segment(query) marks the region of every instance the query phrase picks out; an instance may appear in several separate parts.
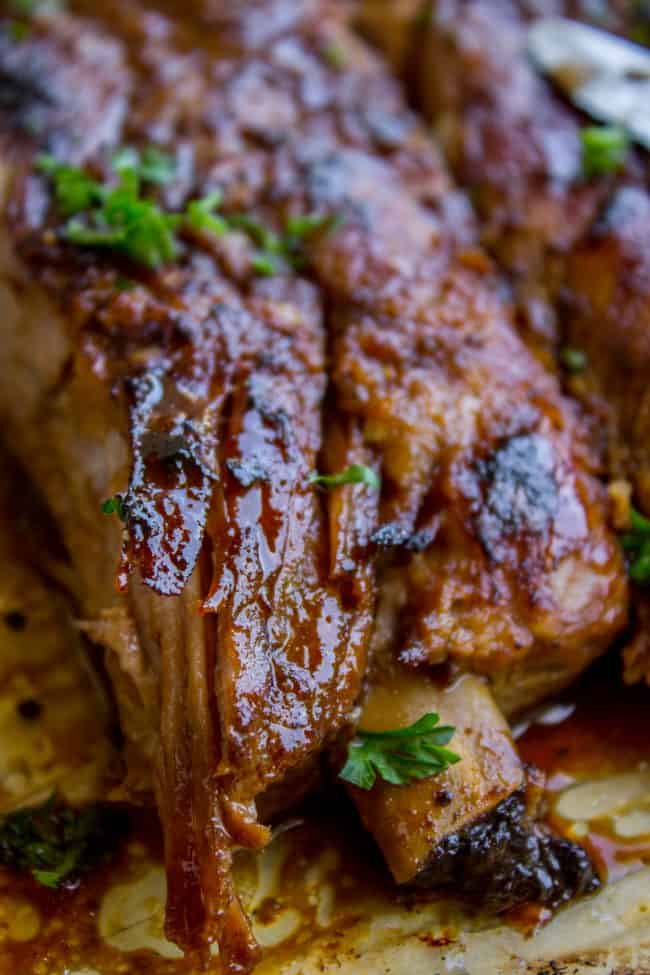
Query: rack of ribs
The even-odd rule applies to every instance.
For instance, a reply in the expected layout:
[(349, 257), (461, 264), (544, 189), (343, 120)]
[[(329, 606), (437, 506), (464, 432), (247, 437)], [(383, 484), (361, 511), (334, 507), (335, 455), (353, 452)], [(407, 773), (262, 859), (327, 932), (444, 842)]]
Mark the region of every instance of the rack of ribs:
[[(627, 581), (587, 428), (556, 380), (521, 340), (491, 263), (476, 243), (473, 221), (423, 126), (411, 115), (387, 70), (328, 4), (268, 0), (236, 4), (196, 0), (181, 13), (175, 4), (72, 0), (66, 11), (35, 16), (20, 37), (5, 18), (0, 35), (2, 222), (0, 412), (4, 437), (42, 493), (62, 533), (74, 573), (74, 593), (85, 632), (104, 648), (126, 741), (127, 786), (135, 796), (154, 791), (163, 827), (168, 884), (166, 933), (200, 963), (217, 941), (225, 972), (245, 972), (258, 953), (230, 874), (234, 853), (269, 842), (269, 822), (326, 776), (359, 720), (376, 726), (379, 699), (389, 703), (396, 723), (436, 710), (456, 723), (460, 762), (433, 780), (350, 793), (398, 882), (445, 886), (501, 909), (529, 899), (556, 904), (598, 882), (584, 852), (535, 823), (539, 784), (520, 763), (505, 719), (563, 687), (608, 646), (627, 621)], [(140, 262), (123, 249), (72, 241), (51, 176), (52, 165), (77, 167), (96, 186), (114, 186), (116, 153), (153, 144), (174, 158), (174, 178), (153, 186), (156, 213), (178, 213), (219, 193), (218, 220), (175, 225), (166, 259)], [(339, 472), (355, 462), (381, 475), (381, 490), (351, 484), (320, 492), (309, 479), (315, 471)], [(297, 222), (312, 229), (296, 242), (286, 230)]]

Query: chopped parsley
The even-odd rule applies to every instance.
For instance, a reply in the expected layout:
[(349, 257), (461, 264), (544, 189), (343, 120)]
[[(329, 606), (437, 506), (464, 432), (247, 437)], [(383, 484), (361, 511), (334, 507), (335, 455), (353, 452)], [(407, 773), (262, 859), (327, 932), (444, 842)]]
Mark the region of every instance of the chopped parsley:
[(340, 45), (334, 42), (330, 42), (324, 46), (322, 53), (325, 59), (331, 67), (338, 71), (342, 70), (347, 66), (348, 60), (347, 53)]
[(636, 582), (642, 584), (650, 582), (650, 521), (633, 508), (630, 512), (630, 531), (625, 533), (621, 537), (621, 541), (624, 551), (629, 555), (628, 572), (631, 579)]
[(414, 26), (418, 31), (430, 29), (433, 25), (434, 17), (433, 5), (431, 0), (427, 0), (424, 4), (414, 20)]
[(305, 264), (304, 245), (312, 236), (323, 233), (328, 234), (333, 233), (342, 223), (344, 219), (340, 216), (336, 216), (312, 214), (305, 214), (290, 217), (288, 218), (284, 235), (282, 239), (282, 250), (285, 258), (294, 269), (301, 269)]
[(55, 198), (58, 206), (64, 216), (71, 216), (88, 209), (101, 202), (105, 193), (104, 187), (94, 179), (90, 177), (82, 170), (76, 167), (61, 163), (50, 155), (40, 155), (36, 163), (37, 169), (47, 174), (53, 183)]
[(587, 367), (587, 357), (584, 351), (580, 349), (572, 347), (565, 347), (560, 350), (559, 355), (560, 362), (569, 372), (576, 373), (582, 372)]
[(19, 44), (26, 40), (31, 34), (31, 27), (22, 21), (12, 20), (7, 23), (7, 30), (10, 40), (14, 43)]
[(287, 265), (295, 269), (301, 269), (305, 266), (304, 244), (313, 235), (324, 232), (330, 233), (341, 224), (342, 218), (335, 216), (311, 214), (298, 215), (287, 218), (284, 234), (278, 234), (266, 227), (254, 218), (246, 214), (240, 214), (227, 219), (229, 228), (242, 230), (260, 249), (251, 260), (251, 266), (255, 273), (264, 276), (270, 276), (279, 272)]
[(188, 225), (198, 232), (209, 232), (220, 236), (228, 231), (228, 223), (225, 219), (214, 212), (221, 204), (223, 195), (221, 190), (215, 190), (201, 199), (190, 201), (187, 208), (186, 217)]
[(174, 157), (155, 146), (148, 146), (141, 153), (130, 147), (124, 147), (118, 150), (113, 157), (112, 162), (113, 169), (117, 172), (125, 170), (133, 170), (141, 181), (161, 185), (169, 183), (174, 177), (176, 173), (176, 163)]
[(63, 8), (62, 0), (9, 0), (8, 6), (13, 14), (17, 16), (29, 17), (43, 13), (55, 13), (61, 11)]
[(258, 276), (272, 276), (279, 272), (281, 268), (281, 263), (275, 255), (268, 253), (262, 252), (255, 255), (251, 258), (251, 267)]
[(131, 290), (136, 286), (136, 282), (127, 277), (123, 275), (118, 275), (115, 281), (115, 288), (119, 293), (127, 292)]
[(310, 476), (309, 482), (326, 488), (331, 488), (349, 484), (362, 484), (378, 490), (381, 483), (379, 477), (373, 469), (365, 465), (359, 464), (351, 464), (344, 471), (334, 474), (323, 474), (315, 473)]
[(108, 855), (126, 831), (126, 820), (124, 812), (118, 808), (98, 804), (76, 809), (71, 808), (51, 796), (47, 801), (37, 806), (12, 812), (0, 822), (0, 864), (22, 870), (29, 871), (37, 882), (47, 887), (54, 888), (65, 882), (76, 878)]
[(127, 514), (123, 495), (118, 493), (104, 501), (101, 505), (102, 512), (107, 515), (116, 514), (122, 522), (126, 522), (127, 518)]
[(112, 157), (113, 179), (101, 182), (80, 168), (63, 163), (50, 155), (41, 155), (37, 160), (36, 167), (50, 178), (58, 210), (67, 220), (61, 232), (65, 239), (78, 245), (116, 250), (132, 260), (151, 268), (156, 268), (177, 258), (179, 253), (177, 232), (182, 229), (219, 236), (234, 230), (242, 231), (258, 249), (251, 259), (251, 269), (258, 275), (269, 276), (279, 272), (285, 266), (297, 268), (304, 266), (304, 242), (314, 234), (332, 231), (341, 221), (336, 217), (308, 214), (289, 217), (284, 233), (276, 233), (249, 214), (237, 214), (227, 217), (216, 213), (222, 201), (222, 191), (217, 189), (198, 199), (190, 200), (183, 213), (169, 213), (153, 198), (142, 193), (143, 184), (163, 185), (173, 179), (176, 169), (174, 158), (153, 145), (140, 151), (128, 146), (120, 149)]
[(120, 154), (113, 162), (118, 178), (117, 185), (111, 186), (98, 182), (76, 167), (61, 164), (51, 156), (41, 156), (37, 162), (38, 168), (47, 173), (52, 180), (57, 203), (63, 214), (69, 218), (63, 230), (66, 239), (79, 245), (113, 249), (121, 252), (133, 260), (152, 268), (174, 259), (178, 251), (174, 232), (182, 217), (164, 212), (156, 202), (141, 195), (139, 165), (135, 155)]
[(445, 747), (454, 735), (455, 727), (439, 725), (439, 716), (435, 713), (428, 713), (407, 728), (379, 732), (359, 731), (348, 747), (347, 761), (339, 774), (340, 778), (364, 790), (372, 789), (378, 776), (392, 785), (405, 785), (440, 773), (460, 760), (460, 756)]
[(586, 126), (581, 130), (582, 153), (582, 166), (584, 175), (588, 178), (615, 172), (622, 168), (627, 156), (629, 145), (629, 138), (625, 130), (619, 126)]

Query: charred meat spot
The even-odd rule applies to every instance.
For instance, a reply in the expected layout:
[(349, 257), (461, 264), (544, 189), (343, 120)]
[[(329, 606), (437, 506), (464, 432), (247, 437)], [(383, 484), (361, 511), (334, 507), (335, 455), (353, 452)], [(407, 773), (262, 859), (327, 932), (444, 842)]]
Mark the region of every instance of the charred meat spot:
[(452, 791), (448, 789), (440, 789), (436, 794), (435, 798), (438, 805), (444, 807), (449, 805), (453, 802), (454, 795)]
[(344, 161), (340, 155), (332, 154), (324, 158), (318, 160), (310, 165), (307, 175), (307, 184), (310, 194), (315, 201), (319, 203), (334, 205), (339, 205), (346, 200), (347, 176)]
[(409, 529), (397, 523), (393, 522), (382, 525), (371, 535), (371, 541), (377, 546), (385, 548), (393, 548), (405, 546), (411, 534)]
[(417, 553), (426, 550), (434, 541), (436, 534), (436, 527), (428, 527), (414, 532), (402, 525), (394, 522), (382, 525), (371, 535), (371, 541), (376, 545), (383, 548), (400, 548)]
[(215, 476), (213, 471), (209, 469), (199, 454), (199, 443), (200, 435), (191, 422), (183, 424), (184, 428), (183, 432), (171, 431), (146, 431), (140, 439), (139, 450), (146, 463), (151, 464), (159, 461), (161, 470), (169, 476), (181, 473), (183, 466), (189, 463), (195, 466), (203, 476), (212, 480)]
[(130, 384), (133, 403), (131, 416), (133, 453), (133, 466), (125, 506), (128, 516), (128, 535), (125, 564), (128, 568), (134, 560), (138, 561), (143, 580), (157, 591), (167, 595), (179, 594), (192, 571), (201, 545), (215, 474), (211, 466), (209, 448), (205, 446), (201, 434), (201, 424), (183, 415), (184, 407), (168, 395), (169, 377), (161, 370), (148, 372)]
[[(39, 78), (35, 76), (23, 77), (21, 73), (5, 69), (0, 72), (0, 110), (9, 127), (19, 129), (29, 134), (39, 136), (46, 128), (48, 114), (55, 104), (46, 87), (46, 75)], [(0, 56), (7, 42), (6, 31), (0, 43)]]
[(411, 535), (406, 541), (405, 546), (407, 550), (416, 553), (425, 551), (433, 542), (437, 533), (437, 526), (433, 526), (418, 530)]
[(624, 186), (615, 192), (606, 208), (593, 227), (592, 234), (595, 238), (607, 237), (611, 233), (615, 233), (628, 226), (638, 222), (640, 214), (647, 213), (648, 208), (647, 195), (642, 189), (630, 186)]
[(365, 120), (368, 130), (376, 145), (383, 150), (389, 150), (401, 147), (405, 142), (412, 127), (412, 119), (401, 114), (397, 115), (391, 114), (375, 109), (371, 109), (365, 113)]
[(28, 721), (33, 721), (39, 718), (42, 712), (42, 706), (40, 702), (33, 698), (26, 698), (17, 703), (17, 709), (19, 716)]
[(503, 559), (502, 543), (506, 537), (523, 533), (540, 536), (548, 527), (558, 510), (559, 494), (555, 472), (556, 460), (551, 444), (542, 436), (533, 434), (513, 437), (488, 458), (477, 463), (473, 471), (478, 483), (477, 499), (474, 504), (480, 538), (488, 554), (497, 562)]
[(226, 462), (226, 467), (232, 475), (243, 487), (248, 488), (258, 481), (269, 481), (269, 473), (264, 464), (259, 460), (253, 459), (244, 461), (230, 458)]
[(18, 610), (14, 610), (4, 613), (3, 620), (7, 628), (15, 632), (21, 632), (27, 627), (27, 620), (24, 614)]
[(262, 418), (277, 429), (281, 441), (286, 448), (290, 450), (294, 444), (294, 434), (290, 419), (285, 409), (272, 406), (270, 400), (270, 383), (264, 378), (255, 377), (249, 381), (248, 390), (249, 395), (248, 402), (249, 407), (259, 413)]
[(449, 888), (457, 891), (480, 892), (481, 900), (491, 911), (502, 912), (520, 904), (532, 902), (555, 908), (575, 896), (593, 892), (601, 885), (586, 852), (583, 848), (551, 832), (548, 828), (533, 821), (527, 814), (524, 794), (521, 790), (503, 801), (492, 813), (457, 833), (447, 836), (437, 848), (432, 859), (415, 880), (415, 886)]

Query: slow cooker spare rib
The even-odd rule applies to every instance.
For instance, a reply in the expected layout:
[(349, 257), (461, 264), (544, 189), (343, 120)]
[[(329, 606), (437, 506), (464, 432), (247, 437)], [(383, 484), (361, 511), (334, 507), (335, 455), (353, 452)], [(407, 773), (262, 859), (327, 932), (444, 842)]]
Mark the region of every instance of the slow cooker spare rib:
[[(395, 71), (407, 79), (411, 97), (432, 123), (454, 175), (476, 204), (481, 241), (505, 269), (517, 308), (517, 323), (526, 341), (550, 368), (561, 369), (570, 392), (583, 402), (618, 499), (628, 496), (639, 511), (629, 538), (633, 579), (644, 582), (650, 573), (636, 557), (650, 535), (650, 463), (648, 370), (650, 366), (650, 169), (647, 152), (634, 148), (615, 127), (601, 125), (580, 112), (535, 66), (529, 52), (529, 31), (546, 10), (525, 0), (409, 0), (395, 5), (386, 0), (363, 0), (355, 7), (359, 27), (390, 57)], [(595, 6), (583, 0), (564, 0), (547, 13), (571, 18), (647, 46), (650, 36), (649, 14), (644, 5), (616, 3)], [(650, 680), (650, 605), (644, 592), (635, 593), (635, 633), (623, 652), (626, 681)]]
[(451, 887), (498, 910), (529, 899), (555, 905), (597, 882), (584, 852), (535, 823), (540, 784), (518, 759), (505, 718), (567, 685), (616, 635), (627, 620), (627, 579), (586, 433), (576, 409), (517, 334), (492, 265), (475, 243), (473, 221), (433, 146), (382, 65), (325, 4), (279, 0), (174, 4), (71, 0), (66, 10), (33, 15), (22, 33), (5, 17), (0, 36), (2, 226), (0, 418), (7, 441), (41, 490), (61, 529), (76, 576), (76, 596), (86, 632), (104, 647), (125, 736), (130, 792), (154, 791), (163, 827), (168, 885), (166, 934), (203, 962), (216, 940), (226, 972), (249, 971), (258, 951), (230, 875), (234, 851), (268, 843), (270, 821), (334, 770), (356, 725), (379, 732), (404, 727), (435, 711), (454, 724), (457, 761), (434, 779), (347, 789), (398, 882)]

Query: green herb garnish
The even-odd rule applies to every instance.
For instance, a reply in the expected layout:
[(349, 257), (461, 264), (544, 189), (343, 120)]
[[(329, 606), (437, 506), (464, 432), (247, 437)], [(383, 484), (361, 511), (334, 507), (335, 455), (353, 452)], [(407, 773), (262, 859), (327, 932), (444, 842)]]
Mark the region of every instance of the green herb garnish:
[(261, 252), (251, 257), (251, 267), (255, 273), (261, 276), (272, 276), (279, 272), (281, 268), (281, 263), (276, 255), (268, 253)]
[(198, 232), (209, 232), (220, 236), (228, 231), (228, 223), (225, 219), (214, 212), (221, 204), (223, 195), (221, 190), (216, 190), (200, 199), (192, 201), (188, 204), (186, 214), (187, 224)]
[(42, 13), (57, 13), (63, 9), (63, 5), (62, 0), (9, 0), (8, 6), (12, 13), (17, 16), (30, 17)]
[(102, 502), (101, 507), (101, 511), (106, 515), (116, 514), (122, 522), (126, 522), (127, 518), (127, 514), (124, 501), (124, 496), (118, 493)]
[(27, 24), (21, 21), (12, 20), (8, 22), (7, 27), (8, 34), (12, 42), (17, 44), (21, 43), (31, 35), (31, 27)]
[(588, 178), (618, 171), (624, 165), (628, 151), (629, 143), (629, 138), (625, 130), (617, 126), (588, 126), (583, 128), (581, 132), (583, 173)]
[(379, 477), (373, 469), (365, 465), (359, 464), (351, 464), (344, 471), (334, 474), (323, 474), (315, 473), (310, 476), (309, 482), (323, 487), (330, 488), (348, 484), (364, 484), (370, 487), (379, 490), (381, 482)]
[(119, 274), (115, 280), (115, 290), (121, 293), (127, 292), (134, 289), (137, 283), (129, 278)]
[(89, 176), (82, 170), (76, 167), (61, 163), (50, 155), (41, 155), (37, 158), (36, 165), (37, 169), (49, 175), (54, 187), (55, 198), (59, 208), (65, 216), (71, 216), (88, 209), (101, 202), (105, 194), (105, 189), (99, 182)]
[(338, 71), (344, 70), (348, 62), (347, 52), (338, 44), (334, 42), (330, 42), (323, 47), (322, 52), (325, 59), (331, 67)]
[(571, 347), (565, 347), (560, 350), (559, 355), (560, 362), (569, 372), (576, 373), (582, 372), (586, 368), (587, 362), (587, 357), (584, 351), (580, 349)]
[(112, 161), (112, 167), (117, 173), (129, 169), (134, 170), (139, 180), (155, 184), (162, 185), (169, 183), (174, 177), (176, 173), (176, 163), (174, 157), (154, 146), (148, 146), (141, 153), (130, 147), (123, 147), (114, 154)]
[(86, 871), (89, 867), (105, 858), (125, 831), (126, 823), (123, 811), (106, 805), (91, 805), (78, 810), (68, 807), (52, 797), (40, 805), (11, 813), (0, 824), (0, 864), (28, 871), (41, 885), (52, 888)]
[(297, 268), (304, 265), (303, 244), (314, 233), (333, 230), (341, 221), (336, 217), (307, 214), (288, 218), (284, 234), (278, 234), (247, 213), (224, 217), (216, 213), (222, 201), (222, 190), (214, 190), (202, 198), (189, 201), (184, 213), (168, 213), (151, 197), (142, 195), (142, 183), (163, 184), (174, 178), (175, 162), (171, 156), (154, 147), (139, 151), (131, 147), (123, 147), (116, 152), (111, 161), (116, 181), (100, 182), (81, 169), (61, 162), (49, 155), (39, 156), (36, 166), (52, 180), (56, 203), (67, 220), (62, 232), (64, 238), (79, 245), (112, 249), (153, 269), (176, 258), (179, 250), (176, 232), (181, 228), (221, 235), (233, 230), (241, 230), (259, 249), (251, 259), (251, 268), (258, 275), (269, 276), (279, 272), (286, 265)]
[(265, 226), (249, 214), (238, 214), (231, 216), (228, 220), (229, 228), (241, 230), (249, 237), (251, 241), (259, 246), (265, 253), (281, 253), (283, 248), (281, 239), (276, 233)]
[(118, 177), (117, 185), (111, 186), (97, 182), (79, 168), (62, 164), (50, 156), (39, 156), (37, 167), (48, 174), (53, 182), (56, 201), (64, 215), (70, 217), (63, 231), (64, 237), (75, 244), (118, 250), (133, 260), (154, 268), (177, 257), (177, 246), (174, 232), (183, 217), (164, 212), (155, 201), (141, 196), (138, 155), (128, 149), (114, 156), (113, 165)]
[(424, 4), (414, 20), (414, 25), (417, 30), (427, 30), (433, 26), (434, 18), (433, 4), (432, 4), (431, 0), (427, 0)]
[(348, 747), (347, 761), (339, 774), (340, 778), (364, 790), (372, 789), (378, 775), (385, 781), (395, 785), (403, 785), (438, 774), (460, 760), (460, 756), (444, 747), (451, 739), (455, 731), (452, 726), (439, 726), (439, 715), (429, 712), (410, 726), (402, 729), (380, 732), (359, 731)]
[(630, 531), (621, 535), (621, 541), (624, 551), (631, 557), (628, 566), (628, 573), (635, 582), (642, 584), (650, 582), (650, 521), (633, 508), (630, 512)]
[(310, 214), (291, 216), (287, 221), (285, 233), (282, 239), (282, 248), (286, 261), (295, 269), (302, 269), (306, 263), (304, 248), (305, 243), (314, 235), (323, 233), (330, 234), (342, 224), (343, 220), (342, 216), (337, 216)]
[(278, 234), (266, 227), (254, 218), (246, 214), (239, 214), (227, 219), (228, 228), (241, 230), (247, 234), (251, 241), (259, 246), (260, 250), (251, 260), (251, 267), (258, 275), (269, 276), (279, 272), (285, 264), (295, 269), (301, 269), (305, 263), (303, 250), (305, 241), (314, 234), (325, 231), (330, 234), (342, 221), (341, 217), (308, 214), (289, 217), (283, 234)]

